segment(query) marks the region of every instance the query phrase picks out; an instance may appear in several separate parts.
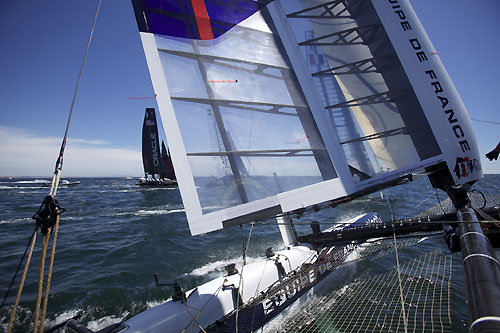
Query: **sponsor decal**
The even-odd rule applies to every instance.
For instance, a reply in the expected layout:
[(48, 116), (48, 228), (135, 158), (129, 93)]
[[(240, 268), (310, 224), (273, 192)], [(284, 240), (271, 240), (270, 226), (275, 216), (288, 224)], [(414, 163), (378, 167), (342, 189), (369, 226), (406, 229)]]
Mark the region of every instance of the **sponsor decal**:
[(159, 156), (158, 143), (157, 139), (156, 134), (152, 133), (149, 135), (151, 136), (152, 154), (153, 160), (153, 164), (155, 167), (159, 166), (160, 162), (159, 161)]
[[(400, 5), (400, 0), (386, 0), (389, 5), (387, 9), (392, 11), (394, 15), (394, 19), (399, 23), (402, 33), (408, 42), (407, 46), (415, 55), (413, 66), (417, 66), (422, 69), (421, 74), (428, 83), (428, 96), (435, 96), (435, 111), (439, 111), (442, 115), (442, 119), (446, 130), (458, 149), (463, 153), (472, 152), (473, 148), (469, 142), (469, 134), (463, 120), (461, 113), (456, 110), (457, 103), (454, 99), (454, 95), (450, 90), (450, 86), (447, 79), (443, 77), (440, 67), (434, 62), (430, 60), (429, 56), (438, 54), (432, 50), (426, 49), (423, 36), (413, 29), (416, 25), (405, 12), (405, 6)], [(475, 168), (480, 168), (478, 160), (467, 157), (462, 158), (457, 157), (456, 163), (454, 171), (458, 179), (469, 177)], [(449, 164), (453, 163), (452, 159)]]
[(436, 104), (440, 106), (444, 116), (448, 121), (449, 128), (452, 132), (462, 152), (470, 151), (471, 149), (467, 137), (460, 120), (456, 115), (452, 107), (454, 101), (447, 96), (446, 85), (441, 83), (432, 63), (429, 64), (429, 59), (426, 51), (419, 40), (419, 36), (415, 35), (413, 28), (413, 23), (408, 18), (405, 12), (399, 3), (399, 0), (388, 0), (390, 7), (401, 26), (402, 31), (406, 34), (409, 42), (408, 46), (415, 54), (416, 60), (421, 64), (426, 66), (421, 73), (428, 78), (431, 95), (433, 93), (436, 98)]
[(271, 287), (266, 298), (262, 302), (265, 316), (277, 311), (289, 301), (294, 300), (302, 295), (306, 291), (313, 286), (342, 263), (344, 262), (347, 257), (357, 246), (353, 244), (349, 244), (342, 248), (335, 249), (334, 253), (323, 252), (313, 264), (305, 264), (297, 271), (292, 272), (286, 277), (280, 281), (281, 283), (274, 287)]
[(457, 157), (455, 166), (454, 171), (458, 179), (470, 177), (468, 176), (473, 172), (476, 165), (477, 161), (476, 159), (471, 159), (468, 157), (460, 158), (462, 157)]

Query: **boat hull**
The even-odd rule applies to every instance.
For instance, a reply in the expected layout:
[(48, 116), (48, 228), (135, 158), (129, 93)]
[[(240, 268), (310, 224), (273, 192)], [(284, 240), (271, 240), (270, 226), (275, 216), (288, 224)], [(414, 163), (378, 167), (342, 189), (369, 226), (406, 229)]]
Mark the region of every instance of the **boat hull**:
[(163, 180), (149, 180), (151, 179), (146, 180), (143, 178), (137, 180), (136, 185), (146, 187), (177, 187), (178, 185), (176, 180), (167, 179)]
[[(319, 248), (309, 245), (296, 245), (275, 253), (268, 251), (264, 260), (243, 266), (240, 271), (233, 272), (208, 282), (187, 292), (185, 300), (170, 300), (135, 316), (122, 323), (124, 329), (120, 332), (168, 332), (197, 331), (202, 328), (207, 332), (234, 332), (238, 326), (238, 332), (250, 332), (263, 326), (326, 277), (341, 264), (345, 262), (347, 258), (356, 248), (355, 243), (347, 243)], [(368, 224), (379, 223), (380, 220), (376, 214), (367, 213), (341, 224), (343, 228)]]

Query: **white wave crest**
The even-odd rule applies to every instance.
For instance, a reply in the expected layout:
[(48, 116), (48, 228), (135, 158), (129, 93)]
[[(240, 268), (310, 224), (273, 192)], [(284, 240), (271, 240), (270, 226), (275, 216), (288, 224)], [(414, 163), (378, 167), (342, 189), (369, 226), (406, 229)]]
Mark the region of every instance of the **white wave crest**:
[(36, 179), (34, 180), (18, 181), (15, 183), (22, 184), (41, 184), (50, 183), (50, 180)]
[(158, 301), (149, 301), (145, 304), (147, 304), (148, 309), (151, 308), (158, 306), (162, 304), (171, 299), (172, 298), (169, 298), (164, 300)]
[[(195, 269), (189, 273), (184, 274), (188, 275), (201, 277), (206, 276), (210, 278), (215, 278), (220, 276), (226, 273), (225, 267), (230, 264), (234, 263), (239, 270), (242, 265), (242, 257), (235, 258), (226, 260), (220, 260), (213, 262), (208, 263), (200, 267)], [(264, 259), (260, 258), (247, 257), (247, 264), (253, 263)]]
[(104, 328), (116, 323), (121, 322), (131, 313), (127, 311), (125, 311), (125, 312), (121, 314), (116, 316), (112, 315), (103, 317), (96, 320), (90, 321), (88, 322), (87, 326), (90, 330), (97, 331)]
[(161, 215), (165, 215), (174, 213), (185, 212), (185, 209), (160, 209), (156, 210), (140, 210), (135, 213), (136, 216), (142, 216)]
[(0, 224), (8, 224), (25, 223), (33, 223), (33, 221), (35, 221), (30, 218), (16, 218), (18, 219), (14, 219), (0, 220)]
[(56, 315), (55, 319), (52, 320), (48, 319), (45, 322), (44, 327), (49, 327), (49, 328), (64, 322), (75, 317), (80, 313), (84, 311), (80, 309), (74, 309), (69, 311)]

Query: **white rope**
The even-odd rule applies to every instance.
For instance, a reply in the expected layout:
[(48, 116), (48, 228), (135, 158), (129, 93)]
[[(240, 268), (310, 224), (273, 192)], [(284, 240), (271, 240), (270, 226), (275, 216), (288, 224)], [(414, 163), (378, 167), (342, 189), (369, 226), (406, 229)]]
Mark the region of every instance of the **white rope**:
[(394, 230), (393, 231), (394, 243), (395, 247), (395, 251), (397, 267), (398, 279), (399, 284), (400, 296), (402, 311), (405, 333), (407, 333), (408, 327), (408, 323), (407, 323), (405, 310), (404, 303), (404, 299), (402, 287), (401, 276), (399, 261), (398, 256), (398, 251), (396, 237)]
[[(405, 333), (407, 333), (408, 327), (408, 323), (407, 323), (405, 310), (404, 303), (404, 299), (402, 287), (401, 276), (400, 267), (399, 263), (398, 252), (396, 236), (394, 228), (393, 229), (393, 235), (395, 250), (396, 261), (397, 267), (398, 278), (400, 294), (400, 298), (402, 310), (403, 320), (404, 325)], [(387, 195), (387, 200), (390, 210), (391, 218), (394, 223), (394, 214), (392, 210), (392, 206), (391, 206), (389, 197)]]
[(250, 242), (251, 236), (255, 223), (253, 222), (252, 221), (251, 225), (246, 245), (244, 249), (243, 258), (243, 263), (242, 267), (240, 271), (240, 276), (238, 288), (238, 295), (236, 305), (236, 310), (235, 323), (236, 329), (235, 327), (235, 332), (238, 333), (238, 329), (239, 307), (239, 303), (241, 297), (242, 299), (242, 295), (240, 298), (240, 289), (242, 292), (241, 296), (243, 293), (243, 286), (244, 282), (242, 277), (243, 273), (244, 266), (246, 265), (246, 254), (248, 250)]
[(403, 219), (407, 216), (412, 212), (413, 212), (421, 205), (430, 199), (434, 194), (435, 193), (431, 193), (430, 195), (418, 204), (411, 210), (409, 210), (404, 214), (400, 217), (397, 218), (399, 219)]

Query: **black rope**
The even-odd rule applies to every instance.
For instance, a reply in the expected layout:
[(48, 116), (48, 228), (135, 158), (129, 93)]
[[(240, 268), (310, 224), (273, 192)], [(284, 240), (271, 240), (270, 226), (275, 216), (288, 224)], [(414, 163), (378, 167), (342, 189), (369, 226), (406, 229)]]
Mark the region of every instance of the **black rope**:
[(483, 202), (484, 201), (482, 206), (478, 208), (480, 209), (484, 209), (486, 207), (487, 201), (485, 196), (482, 192), (477, 189), (474, 189), (470, 191), (470, 193), (474, 192), (479, 193), (479, 195), (483, 198)]
[(9, 286), (9, 288), (7, 290), (1, 305), (0, 306), (1, 309), (5, 304), (6, 300), (7, 299), (11, 289), (17, 277), (17, 275), (20, 269), (25, 258), (27, 252), (30, 246), (34, 236), (37, 231), (37, 228), (35, 228), (31, 237), (29, 241), (22, 257), (17, 268)]
[(446, 212), (443, 207), (441, 203), (437, 189), (436, 187), (435, 192), (436, 196), (439, 206), (441, 209), (444, 215), (445, 213), (446, 215)]

